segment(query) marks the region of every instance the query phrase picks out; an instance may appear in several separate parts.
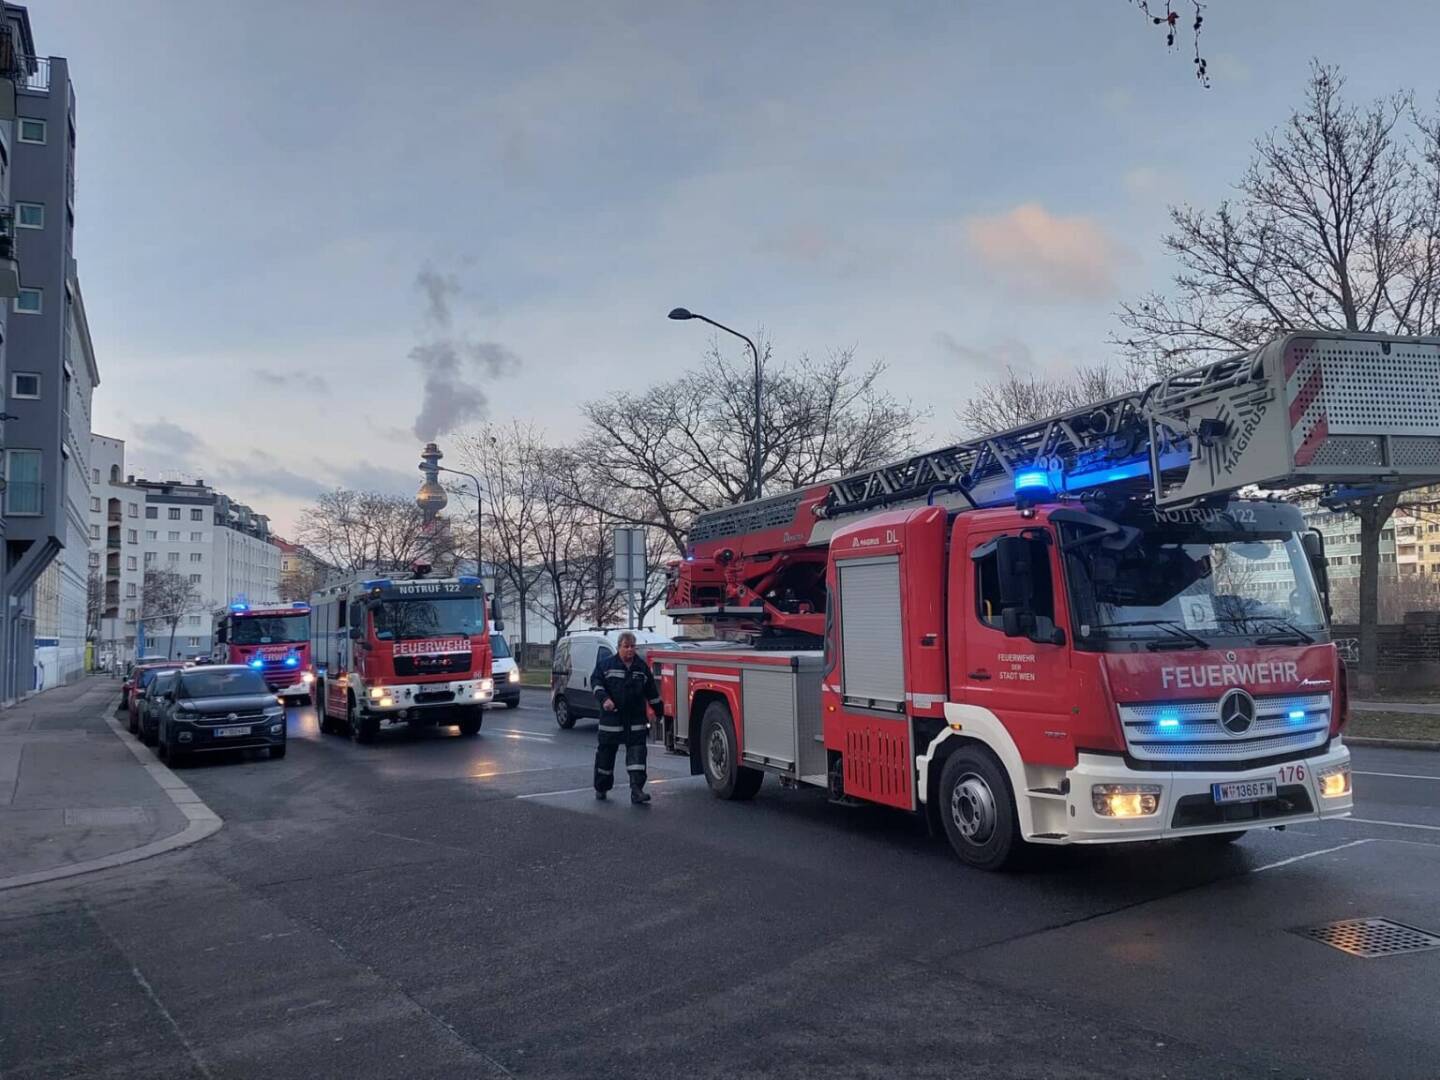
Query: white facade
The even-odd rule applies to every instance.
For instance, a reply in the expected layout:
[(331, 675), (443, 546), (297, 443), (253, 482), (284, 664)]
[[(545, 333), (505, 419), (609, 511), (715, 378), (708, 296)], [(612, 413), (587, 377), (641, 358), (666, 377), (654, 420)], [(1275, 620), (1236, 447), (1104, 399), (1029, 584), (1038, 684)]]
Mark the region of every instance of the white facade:
[(93, 433), (90, 437), (89, 561), (88, 570), (101, 576), (101, 615), (95, 655), (99, 664), (117, 660), (122, 664), (134, 658), (135, 635), (143, 578), (143, 535), (141, 522), (145, 493), (125, 483), (125, 441)]

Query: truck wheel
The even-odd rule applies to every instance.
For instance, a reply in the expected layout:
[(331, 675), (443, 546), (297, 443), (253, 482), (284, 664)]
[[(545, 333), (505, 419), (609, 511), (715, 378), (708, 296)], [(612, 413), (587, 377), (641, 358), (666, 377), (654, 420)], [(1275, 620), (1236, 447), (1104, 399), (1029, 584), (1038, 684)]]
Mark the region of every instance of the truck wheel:
[(568, 704), (563, 696), (557, 696), (553, 703), (553, 709), (557, 725), (562, 729), (568, 730), (574, 728), (575, 718), (570, 712)]
[(378, 735), (379, 727), (379, 718), (362, 716), (357, 713), (353, 696), (347, 700), (347, 724), (353, 740), (359, 744), (369, 744), (374, 742)]
[(505, 705), (507, 709), (518, 709), (520, 705), (520, 701), (517, 697), (516, 699), (506, 701)]
[(940, 815), (950, 844), (963, 862), (980, 870), (998, 870), (1012, 863), (1023, 847), (1010, 788), (1002, 769), (991, 755), (981, 749), (965, 748), (954, 752), (945, 763), (939, 785)]
[(758, 791), (764, 778), (764, 771), (740, 765), (737, 740), (729, 708), (723, 701), (713, 701), (706, 707), (701, 724), (701, 756), (707, 782), (713, 794), (721, 799), (741, 801), (752, 799)]
[(319, 729), (322, 734), (331, 734), (335, 732), (335, 723), (329, 716), (326, 706), (324, 683), (317, 681), (312, 697), (317, 713)]
[(462, 736), (476, 736), (480, 732), (483, 719), (483, 708), (475, 707), (467, 711), (459, 722), (459, 728)]

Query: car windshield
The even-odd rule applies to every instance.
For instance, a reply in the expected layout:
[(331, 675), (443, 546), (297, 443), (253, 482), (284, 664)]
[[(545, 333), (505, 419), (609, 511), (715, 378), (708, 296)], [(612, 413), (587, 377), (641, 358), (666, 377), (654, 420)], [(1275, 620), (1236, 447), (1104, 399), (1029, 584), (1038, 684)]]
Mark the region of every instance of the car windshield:
[(1061, 533), (1067, 544), (1066, 562), (1076, 633), (1081, 641), (1188, 640), (1200, 645), (1217, 636), (1289, 636), (1301, 641), (1325, 630), (1323, 613), (1305, 551), (1295, 533), (1220, 535), (1201, 535), (1189, 530), (1153, 530), (1139, 534), (1120, 551), (1098, 542), (1075, 544), (1085, 530), (1065, 524)]
[(378, 640), (410, 639), (450, 635), (472, 636), (485, 631), (487, 622), (481, 598), (464, 598), (384, 600), (373, 611), (375, 634)]
[(497, 659), (510, 658), (512, 655), (507, 642), (503, 635), (493, 632), (490, 636), (490, 641), (492, 652), (492, 656)]
[(288, 616), (268, 616), (230, 617), (230, 643), (237, 645), (257, 645), (307, 641), (309, 637), (309, 618), (304, 615)]
[(268, 688), (259, 672), (247, 669), (213, 669), (206, 671), (188, 671), (179, 681), (178, 693), (180, 697), (199, 698), (269, 694)]
[(162, 671), (157, 673), (151, 683), (153, 695), (157, 696), (166, 692), (172, 688), (178, 675), (176, 671)]
[(147, 668), (141, 670), (137, 677), (137, 685), (142, 689), (148, 687), (153, 680), (162, 672), (173, 672), (175, 669), (159, 668)]

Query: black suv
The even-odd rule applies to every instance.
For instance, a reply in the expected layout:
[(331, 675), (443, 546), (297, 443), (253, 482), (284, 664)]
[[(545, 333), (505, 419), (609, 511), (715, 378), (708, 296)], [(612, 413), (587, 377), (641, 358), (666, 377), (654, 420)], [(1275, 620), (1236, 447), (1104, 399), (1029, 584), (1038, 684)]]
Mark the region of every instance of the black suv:
[(268, 748), (272, 760), (286, 756), (286, 711), (266, 685), (261, 674), (244, 665), (209, 665), (181, 670), (159, 713), (158, 741), (160, 757), (174, 765), (195, 752), (257, 748)]

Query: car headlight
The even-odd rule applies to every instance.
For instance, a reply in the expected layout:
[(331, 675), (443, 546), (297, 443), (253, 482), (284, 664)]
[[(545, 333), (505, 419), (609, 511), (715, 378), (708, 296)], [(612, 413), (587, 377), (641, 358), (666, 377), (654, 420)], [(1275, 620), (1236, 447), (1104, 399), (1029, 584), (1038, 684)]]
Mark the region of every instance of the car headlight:
[(480, 688), (482, 691), (489, 692), (493, 691), (494, 687), (494, 681), (490, 678), (484, 678), (480, 680)]
[(1098, 815), (1110, 817), (1125, 818), (1154, 815), (1158, 810), (1162, 789), (1159, 785), (1139, 784), (1097, 784), (1092, 786), (1092, 805)]
[(1349, 764), (1345, 764), (1319, 771), (1317, 775), (1321, 796), (1327, 798), (1337, 798), (1351, 793), (1351, 770)]
[(507, 676), (507, 681), (513, 683), (518, 683), (520, 680), (520, 673), (518, 669), (511, 669)]
[(312, 684), (315, 680), (315, 675), (309, 671), (302, 673), (301, 680), (304, 684)]
[(394, 705), (394, 698), (387, 696), (378, 698), (378, 706), (387, 708)]
[(370, 698), (377, 699), (384, 697), (385, 691), (380, 687), (370, 687), (369, 694)]

